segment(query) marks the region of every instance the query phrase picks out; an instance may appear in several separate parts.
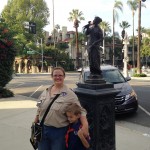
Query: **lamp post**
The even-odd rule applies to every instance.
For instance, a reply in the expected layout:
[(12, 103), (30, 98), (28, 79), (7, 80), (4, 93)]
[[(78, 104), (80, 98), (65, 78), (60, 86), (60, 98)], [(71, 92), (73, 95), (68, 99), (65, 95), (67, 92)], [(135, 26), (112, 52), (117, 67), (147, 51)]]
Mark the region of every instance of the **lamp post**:
[(41, 67), (42, 70), (42, 74), (43, 72), (43, 41), (41, 37), (41, 47), (42, 59), (42, 69)]
[[(40, 41), (41, 53), (39, 53), (35, 51), (33, 52), (35, 52), (41, 55), (42, 57), (42, 64), (41, 71), (43, 74), (43, 41), (41, 37)], [(37, 47), (39, 44), (38, 39), (37, 41)]]
[(124, 48), (123, 47), (124, 51), (124, 59), (123, 60), (124, 64), (123, 73), (124, 71), (124, 76), (127, 77), (128, 76), (128, 72), (127, 65), (129, 59), (128, 56), (128, 46), (129, 42), (128, 37), (126, 32), (123, 40)]
[(113, 7), (113, 44), (112, 51), (113, 55), (112, 60), (112, 65), (115, 66), (115, 26), (114, 28), (115, 24), (115, 18), (114, 13), (115, 15), (114, 9)]

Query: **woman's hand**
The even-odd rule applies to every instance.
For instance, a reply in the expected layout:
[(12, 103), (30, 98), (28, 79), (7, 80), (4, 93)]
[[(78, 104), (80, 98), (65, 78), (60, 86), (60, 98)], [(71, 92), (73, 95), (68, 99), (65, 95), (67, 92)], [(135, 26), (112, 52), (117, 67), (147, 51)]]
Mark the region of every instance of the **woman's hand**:
[(39, 121), (39, 115), (36, 115), (36, 116), (34, 120), (35, 123), (38, 123)]

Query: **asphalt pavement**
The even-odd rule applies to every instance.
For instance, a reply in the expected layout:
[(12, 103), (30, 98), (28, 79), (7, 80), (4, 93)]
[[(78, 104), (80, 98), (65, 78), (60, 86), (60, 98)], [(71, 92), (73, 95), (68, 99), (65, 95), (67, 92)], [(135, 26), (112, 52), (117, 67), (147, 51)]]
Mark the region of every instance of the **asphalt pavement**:
[[(29, 141), (30, 135), (30, 128), (36, 112), (36, 99), (19, 95), (15, 95), (15, 97), (9, 98), (4, 98), (0, 99), (0, 149), (3, 150), (31, 150), (33, 149)], [(150, 150), (150, 128), (126, 122), (121, 121), (116, 123), (116, 150)]]

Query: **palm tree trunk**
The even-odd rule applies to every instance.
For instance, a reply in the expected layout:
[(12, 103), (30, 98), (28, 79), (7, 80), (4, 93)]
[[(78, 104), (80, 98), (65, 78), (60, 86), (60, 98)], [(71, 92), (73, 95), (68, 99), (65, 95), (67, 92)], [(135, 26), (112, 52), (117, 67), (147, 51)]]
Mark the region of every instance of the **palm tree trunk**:
[(53, 10), (53, 37), (54, 47), (55, 49), (55, 28), (54, 15), (54, 0), (52, 0)]
[(114, 28), (115, 24), (114, 12), (114, 8), (113, 10), (113, 67), (115, 64), (115, 26)]
[(141, 0), (139, 0), (139, 8), (138, 21), (138, 44), (137, 57), (137, 74), (140, 74), (141, 72), (141, 67), (140, 54), (141, 38)]
[(79, 51), (78, 38), (78, 28), (77, 27), (75, 28), (76, 32), (76, 68), (79, 68)]
[(133, 41), (132, 54), (133, 68), (135, 68), (135, 44), (134, 31), (134, 11), (133, 13)]

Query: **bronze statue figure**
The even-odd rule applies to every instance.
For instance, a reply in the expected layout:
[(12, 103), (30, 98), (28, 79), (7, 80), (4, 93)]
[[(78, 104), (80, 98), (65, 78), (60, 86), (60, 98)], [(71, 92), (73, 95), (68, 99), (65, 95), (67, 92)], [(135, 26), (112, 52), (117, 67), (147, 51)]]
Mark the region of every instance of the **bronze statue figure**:
[(89, 20), (88, 24), (83, 27), (84, 32), (85, 30), (85, 35), (86, 35), (88, 39), (87, 44), (87, 48), (88, 54), (89, 64), (91, 75), (101, 75), (100, 62), (101, 62), (100, 57), (100, 47), (102, 44), (103, 38), (103, 34), (102, 30), (99, 26), (99, 23), (103, 21), (102, 20), (101, 18), (96, 16), (93, 21), (92, 24)]

